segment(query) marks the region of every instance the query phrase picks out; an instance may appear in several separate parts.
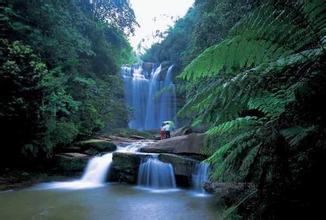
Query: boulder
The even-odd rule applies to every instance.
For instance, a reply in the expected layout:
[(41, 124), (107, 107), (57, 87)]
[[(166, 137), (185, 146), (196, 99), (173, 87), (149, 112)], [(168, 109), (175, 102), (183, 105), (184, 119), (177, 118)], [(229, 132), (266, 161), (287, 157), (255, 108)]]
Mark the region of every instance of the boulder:
[(98, 139), (90, 139), (92, 140), (83, 141), (78, 144), (78, 145), (83, 151), (89, 155), (94, 155), (99, 154), (105, 152), (111, 152), (116, 150), (117, 148), (117, 146), (113, 143), (106, 140)]
[(148, 146), (144, 147), (140, 149), (141, 152), (156, 153), (171, 153), (176, 154), (191, 155), (195, 154), (196, 155), (203, 155), (202, 152), (204, 136), (204, 134), (198, 134), (194, 133), (192, 134), (179, 136), (161, 140), (154, 143)]
[(89, 156), (85, 154), (77, 153), (73, 152), (75, 153), (64, 153), (56, 155), (55, 156), (54, 160), (55, 162), (55, 166), (56, 170), (58, 170), (64, 173), (68, 173), (81, 172), (84, 170), (88, 162), (89, 158)]

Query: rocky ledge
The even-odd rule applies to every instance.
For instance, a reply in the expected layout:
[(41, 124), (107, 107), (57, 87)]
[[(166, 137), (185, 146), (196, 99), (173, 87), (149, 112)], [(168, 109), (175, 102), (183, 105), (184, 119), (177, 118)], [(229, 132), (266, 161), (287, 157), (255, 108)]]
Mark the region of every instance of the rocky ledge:
[(192, 156), (198, 159), (203, 159), (206, 157), (205, 156), (202, 152), (203, 145), (204, 139), (204, 134), (193, 133), (188, 135), (183, 135), (161, 140), (154, 143), (148, 146), (144, 147), (140, 149), (141, 152), (152, 153), (166, 153)]

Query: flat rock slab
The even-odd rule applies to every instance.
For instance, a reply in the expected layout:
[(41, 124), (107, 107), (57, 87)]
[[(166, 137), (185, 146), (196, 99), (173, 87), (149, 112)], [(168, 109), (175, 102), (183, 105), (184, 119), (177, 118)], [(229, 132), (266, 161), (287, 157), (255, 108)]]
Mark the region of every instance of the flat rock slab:
[(179, 136), (161, 140), (146, 147), (141, 148), (140, 150), (141, 152), (156, 153), (163, 153), (184, 154), (193, 154), (202, 155), (203, 144), (204, 142), (204, 134), (200, 134), (192, 133), (193, 134)]

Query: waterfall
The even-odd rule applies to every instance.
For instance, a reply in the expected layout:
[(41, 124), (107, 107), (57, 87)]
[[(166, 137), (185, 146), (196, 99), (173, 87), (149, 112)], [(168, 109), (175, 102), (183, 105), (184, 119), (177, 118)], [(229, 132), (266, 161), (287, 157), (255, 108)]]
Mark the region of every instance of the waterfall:
[(127, 106), (131, 108), (132, 112), (131, 118), (129, 122), (129, 127), (134, 129), (143, 130), (158, 129), (163, 121), (168, 120), (175, 120), (176, 116), (176, 89), (173, 80), (173, 64), (167, 70), (160, 65), (149, 63), (144, 63), (140, 64), (136, 64), (129, 66), (121, 66), (121, 74), (124, 82), (125, 100)]
[(159, 119), (159, 111), (160, 113), (159, 105), (159, 101), (156, 97), (157, 92), (160, 91), (161, 85), (160, 87), (159, 75), (161, 71), (161, 64), (154, 72), (151, 79), (149, 87), (149, 95), (147, 103), (146, 115), (145, 124), (145, 129), (152, 129), (159, 128), (160, 124)]
[[(109, 174), (110, 167), (112, 163), (112, 158), (113, 152), (111, 152), (100, 156), (96, 156), (90, 159), (87, 165), (81, 178), (78, 180), (62, 182), (54, 182), (42, 184), (38, 185), (40, 189), (79, 189), (99, 187), (105, 185), (107, 177)], [(118, 147), (117, 152), (136, 152), (140, 148), (145, 146), (153, 142), (144, 142), (138, 141), (140, 142), (135, 142), (128, 145), (124, 147)]]
[(143, 75), (143, 71), (141, 66), (135, 66), (134, 68), (128, 67), (122, 67), (122, 74), (124, 82), (125, 97), (125, 101), (129, 107), (132, 107), (133, 113), (132, 118), (129, 122), (129, 127), (132, 128), (142, 130), (145, 126), (145, 119), (146, 115), (143, 113), (146, 112), (146, 106), (148, 102), (148, 98), (149, 80)]
[(176, 184), (174, 172), (172, 165), (168, 163), (161, 162), (158, 158), (154, 156), (155, 157), (151, 157), (147, 158), (144, 162), (142, 162), (139, 168), (138, 177), (138, 184), (139, 186), (143, 186), (148, 188), (161, 189), (176, 188)]
[(112, 162), (112, 152), (103, 155), (94, 157), (89, 160), (83, 175), (79, 180), (70, 181), (62, 182), (54, 182), (42, 184), (39, 185), (39, 188), (44, 189), (79, 189), (99, 187), (104, 185), (105, 184), (108, 171)]
[(82, 182), (89, 183), (93, 183), (96, 185), (100, 185), (104, 183), (105, 183), (108, 171), (110, 167), (112, 160), (112, 153), (108, 153), (104, 155), (99, 157), (95, 157), (91, 159), (88, 163), (83, 175), (80, 181)]
[(161, 96), (160, 105), (161, 112), (160, 113), (160, 121), (172, 120), (175, 118), (176, 114), (176, 89), (174, 84), (173, 83), (173, 75), (172, 68), (173, 70), (173, 65), (168, 68), (168, 69), (164, 82), (163, 88), (166, 89)]
[(199, 192), (204, 193), (205, 193), (205, 191), (203, 187), (203, 184), (208, 181), (209, 168), (209, 164), (204, 162), (202, 162), (198, 164), (197, 163), (194, 174), (192, 176), (192, 180), (194, 189)]

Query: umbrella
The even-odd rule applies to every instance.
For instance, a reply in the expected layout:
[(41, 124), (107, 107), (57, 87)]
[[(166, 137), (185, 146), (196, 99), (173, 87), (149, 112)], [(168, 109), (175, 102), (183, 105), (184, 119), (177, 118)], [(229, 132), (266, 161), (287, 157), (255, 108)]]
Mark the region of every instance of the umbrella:
[(175, 128), (175, 125), (173, 121), (164, 121), (163, 123), (170, 124), (168, 125), (172, 128)]

